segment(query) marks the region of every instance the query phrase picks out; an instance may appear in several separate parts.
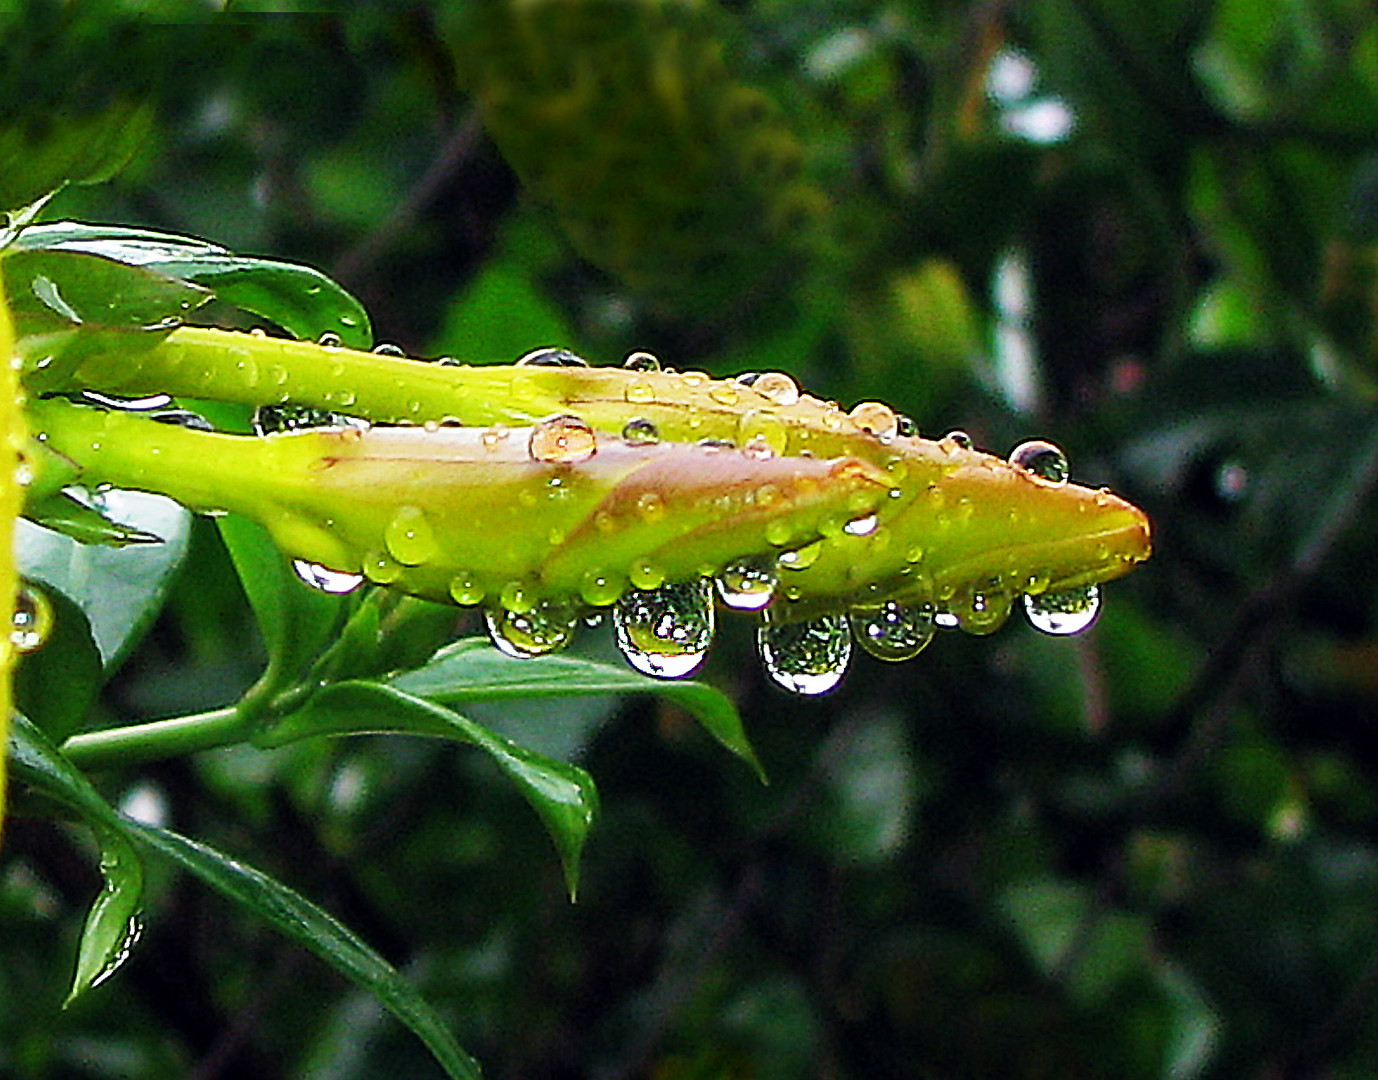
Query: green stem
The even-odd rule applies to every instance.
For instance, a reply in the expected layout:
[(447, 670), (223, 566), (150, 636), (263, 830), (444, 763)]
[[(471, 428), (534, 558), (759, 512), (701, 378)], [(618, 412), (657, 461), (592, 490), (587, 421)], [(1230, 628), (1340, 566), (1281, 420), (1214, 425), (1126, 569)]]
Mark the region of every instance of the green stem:
[(73, 763), (83, 769), (98, 769), (127, 766), (240, 743), (248, 739), (256, 728), (255, 718), (235, 706), (208, 712), (76, 735), (63, 743), (62, 750)]

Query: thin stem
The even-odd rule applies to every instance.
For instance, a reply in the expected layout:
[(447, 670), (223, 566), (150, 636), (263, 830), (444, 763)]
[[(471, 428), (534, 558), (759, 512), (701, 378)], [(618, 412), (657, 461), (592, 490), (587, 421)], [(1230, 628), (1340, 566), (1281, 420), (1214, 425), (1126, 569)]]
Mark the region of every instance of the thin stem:
[(99, 769), (133, 765), (239, 743), (249, 738), (255, 728), (255, 719), (236, 706), (202, 713), (76, 735), (66, 740), (61, 749), (74, 764), (83, 769)]

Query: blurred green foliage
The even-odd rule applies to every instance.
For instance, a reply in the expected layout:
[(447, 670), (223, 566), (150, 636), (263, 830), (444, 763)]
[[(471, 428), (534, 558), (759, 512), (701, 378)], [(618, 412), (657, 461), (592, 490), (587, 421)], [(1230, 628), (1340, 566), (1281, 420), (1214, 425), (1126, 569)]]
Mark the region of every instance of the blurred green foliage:
[[(706, 677), (736, 697), (771, 785), (716, 750), (672, 703), (487, 704), (473, 714), (511, 739), (580, 764), (598, 781), (603, 809), (573, 906), (546, 836), (490, 759), (443, 744), (382, 737), (220, 751), (96, 779), (106, 797), (250, 860), (326, 906), (408, 974), (493, 1076), (693, 1077), (1368, 1077), (1378, 1071), (1378, 742), (1370, 730), (1378, 705), (1378, 14), (1353, 0), (926, 2), (922, 0), (476, 0), (393, 8), (357, 3), (279, 15), (82, 15), (85, 5), (27, 4), (0, 14), (0, 171), (9, 208), (37, 199), (60, 176), (108, 183), (66, 188), (42, 213), (170, 230), (321, 267), (365, 301), (378, 337), (418, 354), (501, 362), (548, 343), (612, 363), (634, 348), (719, 374), (780, 368), (843, 403), (881, 396), (932, 433), (959, 426), (996, 451), (1034, 434), (1065, 446), (1077, 480), (1110, 484), (1154, 515), (1156, 559), (1110, 589), (1098, 627), (1070, 642), (1012, 627), (989, 639), (943, 635), (915, 662), (887, 667), (863, 656), (840, 691), (816, 702), (780, 697), (751, 658), (748, 623), (725, 618)], [(439, 1075), (372, 1001), (188, 881), (150, 863), (144, 937), (122, 972), (62, 1011), (85, 910), (100, 886), (87, 834), (33, 815), (20, 799), (0, 857), (0, 1075), (24, 1078)], [(216, 526), (199, 519), (152, 631), (111, 655), (86, 728), (226, 704), (245, 689), (265, 653)], [(49, 707), (63, 726), (93, 693), (90, 641), (67, 669), (21, 672), (21, 694), (51, 679), (72, 684)], [(771, 201), (807, 191), (810, 222), (777, 230)], [(724, 97), (759, 102), (734, 122)]]

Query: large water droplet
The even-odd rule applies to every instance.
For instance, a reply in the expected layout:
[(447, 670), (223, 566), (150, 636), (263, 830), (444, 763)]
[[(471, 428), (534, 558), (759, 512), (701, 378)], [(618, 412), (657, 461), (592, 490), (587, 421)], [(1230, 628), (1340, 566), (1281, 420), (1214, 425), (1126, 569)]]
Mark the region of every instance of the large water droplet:
[(661, 370), (661, 365), (657, 357), (646, 351), (636, 351), (628, 354), (622, 366), (630, 370), (646, 372), (656, 372)]
[(20, 653), (34, 652), (46, 642), (53, 628), (55, 617), (51, 603), (42, 590), (24, 581), (18, 591), (12, 616), (10, 638), (13, 648)]
[(1100, 590), (1095, 584), (1024, 596), (1024, 606), (1029, 622), (1041, 632), (1056, 635), (1069, 635), (1079, 633), (1090, 627), (1097, 617), (1100, 607)]
[(678, 678), (688, 675), (702, 663), (713, 637), (714, 617), (711, 587), (707, 580), (670, 584), (650, 590), (629, 592), (614, 606), (613, 615), (616, 642), (630, 666), (642, 673), (661, 678)]
[(717, 590), (724, 604), (737, 610), (758, 610), (767, 606), (773, 598), (777, 582), (777, 575), (770, 566), (751, 561), (741, 561), (728, 565), (716, 577)]
[(798, 386), (790, 376), (781, 372), (765, 372), (756, 377), (751, 384), (755, 391), (779, 406), (790, 406), (799, 402), (800, 394)]
[(306, 584), (323, 592), (339, 595), (346, 594), (358, 588), (364, 581), (364, 575), (333, 570), (321, 565), (301, 559), (293, 559), (292, 564), (294, 572)]
[(530, 367), (589, 367), (587, 361), (566, 349), (553, 347), (547, 347), (528, 352), (517, 360), (516, 365)]
[(904, 661), (918, 655), (930, 642), (934, 634), (934, 617), (932, 605), (924, 603), (901, 604), (892, 600), (879, 605), (852, 608), (849, 616), (854, 636), (866, 652), (879, 659), (889, 661)]
[(758, 649), (763, 663), (772, 679), (783, 688), (798, 694), (816, 695), (828, 692), (838, 685), (847, 670), (852, 650), (852, 640), (846, 615), (842, 613), (827, 614), (807, 621), (789, 622), (773, 622), (769, 608), (765, 613), (757, 634)]
[(386, 552), (375, 551), (367, 554), (363, 559), (362, 568), (364, 574), (369, 580), (379, 584), (390, 584), (397, 581), (403, 573), (403, 567)]
[(654, 423), (648, 419), (641, 417), (633, 417), (627, 421), (622, 430), (622, 437), (629, 445), (649, 445), (658, 443), (660, 439), (660, 434)]
[(482, 601), (486, 594), (485, 588), (477, 576), (469, 572), (461, 572), (455, 574), (451, 579), (449, 585), (449, 591), (452, 598), (456, 603), (467, 606), (476, 605)]
[(1013, 599), (997, 582), (974, 587), (961, 604), (953, 607), (961, 630), (974, 635), (985, 635), (995, 632), (1007, 621), (1012, 607)]
[(1018, 445), (1009, 456), (1010, 463), (1022, 468), (1055, 486), (1059, 486), (1067, 482), (1069, 475), (1069, 465), (1066, 457), (1060, 449), (1051, 443), (1041, 440), (1029, 440)]
[(548, 654), (563, 648), (572, 641), (579, 621), (579, 613), (574, 605), (564, 600), (544, 600), (537, 603), (528, 611), (514, 611), (503, 607), (485, 609), (485, 619), (492, 643), (503, 653), (514, 658), (525, 659)]
[(529, 453), (534, 460), (555, 464), (575, 464), (591, 458), (596, 451), (596, 441), (594, 433), (589, 424), (580, 418), (569, 415), (561, 415), (546, 419), (533, 427), (529, 442)]
[(418, 566), (434, 560), (439, 554), (439, 547), (432, 528), (423, 511), (415, 507), (402, 506), (385, 528), (384, 539), (388, 551), (401, 565)]
[(873, 401), (859, 403), (850, 412), (850, 418), (861, 430), (870, 434), (883, 443), (890, 443), (898, 433), (899, 427), (898, 417), (892, 408), (882, 403)]

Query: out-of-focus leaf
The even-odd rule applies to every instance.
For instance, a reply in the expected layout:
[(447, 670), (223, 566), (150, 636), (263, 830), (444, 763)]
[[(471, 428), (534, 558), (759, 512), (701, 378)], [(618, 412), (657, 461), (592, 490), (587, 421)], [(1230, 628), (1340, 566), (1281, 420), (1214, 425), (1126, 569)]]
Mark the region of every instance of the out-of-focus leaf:
[(258, 738), (259, 745), (272, 747), (315, 736), (389, 732), (433, 736), (466, 742), (485, 750), (537, 811), (553, 838), (562, 861), (571, 896), (577, 892), (579, 855), (597, 812), (597, 792), (592, 780), (583, 769), (539, 755), (495, 734), (451, 710), (392, 687), (360, 681), (332, 684), (310, 698), (302, 708), (277, 722)]
[(16, 778), (75, 811), (98, 829), (115, 833), (127, 842), (156, 851), (183, 867), (229, 900), (261, 917), (294, 941), (298, 942), (358, 986), (371, 992), (391, 1013), (421, 1039), (453, 1080), (479, 1080), (478, 1066), (455, 1041), (442, 1020), (407, 981), (348, 928), (280, 882), (251, 867), (174, 832), (124, 819), (100, 796), (86, 779), (36, 727), (19, 715), (10, 736), (9, 751)]
[(146, 137), (153, 113), (146, 103), (132, 98), (114, 101), (105, 109), (82, 116), (65, 112), (60, 124), (42, 125), (14, 119), (0, 127), (0, 207), (13, 208), (24, 206), (67, 183), (95, 183), (109, 178), (125, 164)]
[(209, 289), (165, 275), (154, 269), (121, 263), (79, 250), (16, 250), (7, 256), (4, 270), (19, 333), (28, 335), (44, 328), (57, 329), (68, 323), (109, 327), (148, 327), (178, 321), (211, 298)]
[(53, 610), (53, 626), (42, 646), (21, 656), (14, 675), (15, 707), (53, 739), (59, 742), (79, 729), (96, 697), (102, 681), (102, 661), (85, 615), (77, 604), (55, 589), (44, 589), (46, 598)]
[(351, 600), (347, 596), (327, 593), (311, 587), (300, 580), (261, 526), (237, 515), (221, 517), (217, 522), (222, 538), (230, 554), (260, 626), (270, 663), (282, 682), (296, 678), (340, 627)]
[(740, 717), (730, 699), (709, 685), (689, 680), (654, 680), (610, 664), (564, 656), (550, 656), (519, 660), (502, 656), (485, 639), (463, 639), (441, 651), (424, 667), (395, 677), (390, 684), (411, 694), (448, 705), (533, 697), (556, 697), (614, 693), (653, 693), (666, 698), (691, 713), (718, 742), (743, 759), (764, 779), (763, 771), (748, 740)]
[(97, 825), (94, 829), (101, 851), (100, 866), (103, 884), (88, 913), (81, 939), (73, 982), (67, 998), (68, 1005), (83, 993), (109, 978), (128, 957), (141, 932), (139, 912), (143, 894), (144, 874), (142, 860), (126, 836), (121, 831)]
[(83, 611), (107, 669), (115, 667), (159, 609), (170, 578), (186, 552), (190, 523), (189, 512), (170, 500), (141, 492), (109, 491), (100, 497), (111, 516), (139, 531), (162, 537), (162, 544), (142, 544), (120, 549), (83, 544), (23, 521), (17, 531), (17, 558), (23, 576), (45, 583), (73, 600)]
[(343, 345), (366, 349), (372, 341), (368, 315), (360, 303), (327, 276), (310, 267), (271, 259), (237, 255), (220, 246), (196, 239), (158, 231), (68, 222), (30, 226), (21, 233), (14, 247), (21, 252), (46, 251), (92, 255), (195, 285), (222, 300), (270, 320), (299, 337), (313, 339), (329, 332), (339, 337)]

